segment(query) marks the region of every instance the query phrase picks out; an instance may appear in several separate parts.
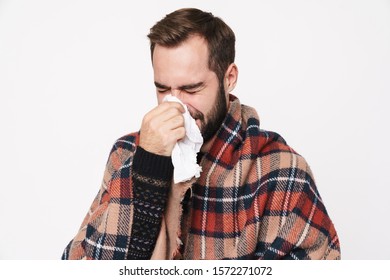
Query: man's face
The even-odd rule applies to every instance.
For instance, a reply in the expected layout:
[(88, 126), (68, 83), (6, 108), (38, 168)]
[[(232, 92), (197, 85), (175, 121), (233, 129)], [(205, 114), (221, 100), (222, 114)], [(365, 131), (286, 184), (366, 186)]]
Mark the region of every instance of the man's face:
[(212, 138), (219, 128), (227, 112), (227, 97), (223, 85), (219, 86), (219, 82), (215, 73), (208, 68), (208, 50), (206, 41), (199, 36), (192, 36), (177, 47), (165, 47), (158, 45), (155, 46), (153, 57), (154, 81), (155, 81), (158, 103), (161, 103), (165, 95), (172, 94), (181, 100), (188, 108), (191, 115), (195, 120), (202, 134), (205, 143)]

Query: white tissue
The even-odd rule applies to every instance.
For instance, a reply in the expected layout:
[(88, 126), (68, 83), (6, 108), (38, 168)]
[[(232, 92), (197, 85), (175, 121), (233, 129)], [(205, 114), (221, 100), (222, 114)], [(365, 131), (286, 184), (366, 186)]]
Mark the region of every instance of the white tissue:
[(202, 169), (197, 163), (197, 154), (200, 150), (203, 143), (203, 138), (197, 125), (195, 121), (191, 116), (186, 105), (185, 105), (177, 98), (171, 95), (168, 95), (164, 97), (163, 101), (169, 101), (178, 102), (182, 104), (185, 109), (185, 113), (183, 113), (185, 129), (186, 133), (185, 137), (176, 143), (172, 152), (172, 161), (174, 168), (174, 183), (177, 183), (187, 181), (194, 177), (198, 178)]

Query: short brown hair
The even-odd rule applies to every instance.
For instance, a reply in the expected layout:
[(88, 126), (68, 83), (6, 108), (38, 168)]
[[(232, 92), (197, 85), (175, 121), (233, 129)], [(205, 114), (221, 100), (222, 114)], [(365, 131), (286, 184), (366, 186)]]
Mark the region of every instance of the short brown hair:
[(156, 44), (166, 47), (174, 47), (185, 41), (191, 35), (199, 35), (205, 39), (208, 45), (208, 50), (209, 54), (208, 63), (209, 69), (215, 72), (220, 82), (222, 82), (226, 71), (229, 65), (234, 62), (235, 54), (235, 35), (231, 28), (222, 20), (211, 13), (206, 12), (193, 8), (183, 8), (175, 11), (167, 15), (150, 29), (148, 36), (150, 40), (150, 47), (152, 59), (154, 50)]

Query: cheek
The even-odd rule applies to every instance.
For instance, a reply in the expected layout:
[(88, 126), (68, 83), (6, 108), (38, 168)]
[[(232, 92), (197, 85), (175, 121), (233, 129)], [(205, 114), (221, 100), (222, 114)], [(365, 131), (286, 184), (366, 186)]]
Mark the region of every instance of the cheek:
[(162, 103), (164, 98), (167, 94), (163, 94), (163, 93), (156, 92), (156, 95), (158, 104), (161, 104)]
[(195, 96), (190, 96), (186, 99), (184, 103), (189, 107), (192, 112), (198, 111), (202, 113), (206, 118), (207, 114), (213, 106), (214, 104), (214, 100), (210, 100), (212, 99), (206, 97), (206, 95), (193, 95)]
[[(185, 103), (187, 106), (193, 117), (200, 113), (202, 113), (205, 117), (205, 113), (204, 108), (201, 107), (201, 104), (193, 103), (194, 102), (190, 103)], [(198, 124), (198, 119), (197, 122)]]
[(160, 94), (157, 92), (156, 91), (156, 96), (158, 104), (160, 104), (162, 102), (162, 98)]

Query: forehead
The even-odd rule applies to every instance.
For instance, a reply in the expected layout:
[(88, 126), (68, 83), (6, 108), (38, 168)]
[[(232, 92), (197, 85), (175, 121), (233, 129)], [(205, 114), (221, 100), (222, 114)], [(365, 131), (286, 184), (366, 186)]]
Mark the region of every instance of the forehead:
[(176, 81), (191, 82), (204, 78), (211, 72), (208, 67), (208, 51), (207, 42), (201, 36), (192, 36), (177, 46), (173, 47), (165, 47), (160, 45), (156, 45), (153, 54), (153, 66), (155, 81), (174, 84)]

